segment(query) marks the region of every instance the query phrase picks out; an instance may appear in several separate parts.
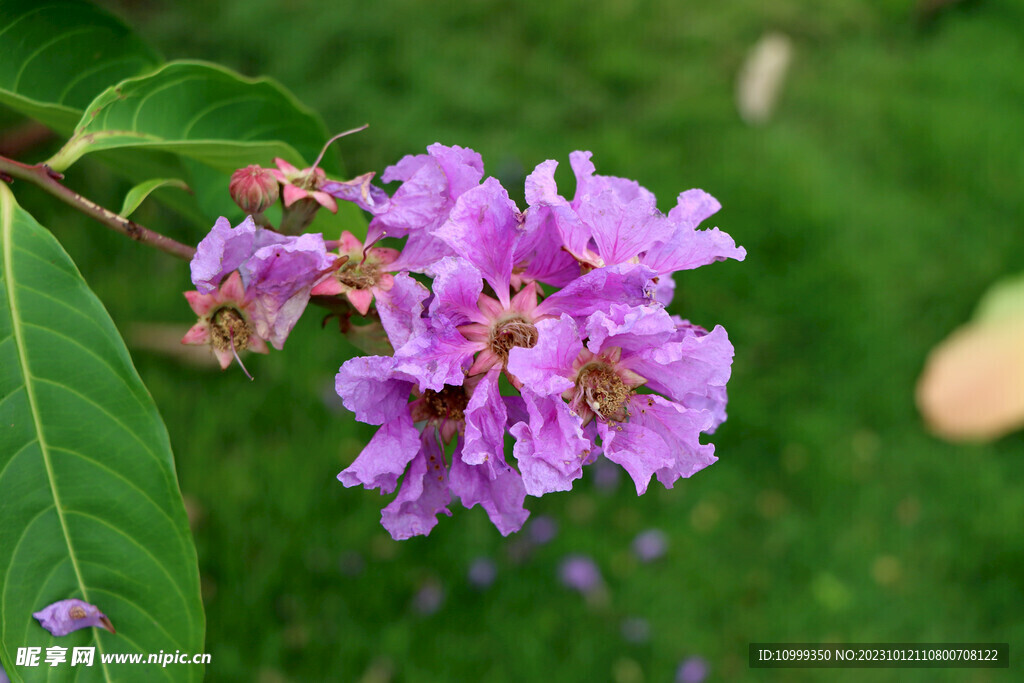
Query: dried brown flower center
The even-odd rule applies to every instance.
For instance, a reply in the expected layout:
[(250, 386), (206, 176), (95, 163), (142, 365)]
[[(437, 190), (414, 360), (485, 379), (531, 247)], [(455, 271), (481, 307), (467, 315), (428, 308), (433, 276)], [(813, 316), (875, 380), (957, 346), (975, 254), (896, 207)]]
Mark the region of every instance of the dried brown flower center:
[(446, 386), (440, 391), (425, 390), (422, 395), (422, 404), (425, 409), (425, 413), (422, 417), (426, 419), (443, 420), (459, 422), (464, 421), (464, 412), (468, 404), (469, 399), (463, 387)]
[(248, 347), (251, 329), (241, 314), (237, 309), (225, 307), (216, 311), (211, 318), (210, 325), (212, 345), (215, 350), (222, 351), (230, 349), (233, 344), (236, 351), (242, 351)]
[(75, 605), (69, 611), (69, 615), (71, 618), (76, 620), (85, 618), (87, 615), (84, 609), (80, 606)]
[(583, 367), (578, 374), (576, 386), (576, 395), (584, 400), (589, 408), (605, 420), (623, 421), (626, 416), (626, 406), (632, 393), (612, 367), (603, 362), (592, 362)]
[(368, 259), (364, 262), (352, 261), (337, 272), (337, 278), (340, 283), (354, 289), (367, 290), (371, 288), (378, 283), (381, 271), (379, 263)]
[(531, 348), (535, 346), (538, 340), (538, 331), (534, 325), (521, 317), (514, 317), (498, 324), (492, 329), (489, 341), (489, 347), (503, 362), (507, 361), (509, 352), (513, 347)]

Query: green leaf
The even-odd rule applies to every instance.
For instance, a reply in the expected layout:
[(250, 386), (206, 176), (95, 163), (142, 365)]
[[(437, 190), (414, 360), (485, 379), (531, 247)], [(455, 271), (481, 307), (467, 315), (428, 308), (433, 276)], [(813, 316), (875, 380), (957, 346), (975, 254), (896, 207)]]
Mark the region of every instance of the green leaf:
[[(0, 520), (0, 661), (13, 681), (49, 679), (52, 672), (81, 681), (139, 681), (140, 665), (100, 663), (101, 653), (202, 652), (205, 626), (200, 596), (196, 554), (189, 531), (166, 430), (111, 319), (53, 236), (17, 205), (7, 185), (0, 183)], [(89, 627), (55, 639), (31, 615), (54, 601), (74, 597), (94, 603), (113, 620), (117, 635)], [(17, 647), (50, 647), (96, 647), (95, 666), (56, 670), (14, 666)], [(197, 681), (203, 677), (201, 665), (177, 665), (157, 670), (151, 664), (143, 678)]]
[(187, 191), (189, 191), (189, 187), (184, 181), (174, 178), (155, 178), (143, 182), (135, 186), (127, 193), (121, 210), (118, 214), (127, 219), (149, 195), (156, 190), (162, 187), (172, 187)]
[(160, 57), (117, 18), (87, 2), (75, 0), (0, 0), (0, 102), (65, 134), (70, 134), (88, 103), (103, 89), (124, 79), (152, 69), (160, 62)]
[(974, 318), (975, 322), (998, 322), (1008, 319), (1024, 317), (1024, 273), (1002, 279), (988, 289), (983, 296), (976, 309)]
[(84, 155), (94, 151), (130, 147), (164, 150), (188, 157), (225, 172), (231, 172), (249, 163), (269, 164), (271, 159), (279, 156), (301, 167), (316, 156), (327, 136), (321, 120), (273, 80), (249, 79), (220, 66), (198, 62), (172, 62), (143, 77), (127, 79), (103, 92), (88, 106), (72, 137), (58, 153), (46, 163), (62, 172)]

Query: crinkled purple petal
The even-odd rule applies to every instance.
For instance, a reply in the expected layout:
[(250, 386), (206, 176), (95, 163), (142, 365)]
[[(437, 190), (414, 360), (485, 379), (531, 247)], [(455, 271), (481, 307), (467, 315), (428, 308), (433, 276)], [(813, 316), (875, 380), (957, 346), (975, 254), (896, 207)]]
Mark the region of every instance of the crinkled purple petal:
[[(567, 200), (558, 194), (554, 176), (558, 161), (548, 160), (538, 165), (525, 181), (525, 197), (529, 208), (526, 215), (526, 245), (541, 255), (540, 247), (544, 244), (557, 244), (564, 247), (573, 254), (581, 255), (586, 252), (591, 235), (589, 229), (585, 226)], [(554, 253), (560, 253), (571, 258), (568, 254), (556, 247)], [(558, 241), (551, 239), (557, 237)]]
[(320, 189), (327, 194), (337, 199), (354, 203), (361, 208), (375, 216), (386, 212), (390, 206), (390, 199), (384, 190), (371, 184), (373, 173), (368, 173), (348, 181), (329, 181), (324, 183)]
[(428, 154), (405, 157), (397, 164), (386, 169), (382, 177), (383, 182), (403, 181), (402, 185), (395, 191), (385, 212), (376, 216), (371, 222), (368, 234), (368, 243), (370, 235), (385, 235), (392, 237), (403, 237), (412, 231), (426, 229), (434, 225), (445, 208), (448, 200), (447, 179), (439, 163)]
[(411, 234), (404, 245), (398, 258), (390, 267), (391, 270), (397, 271), (401, 270), (413, 272), (424, 273), (433, 277), (435, 273), (434, 269), (437, 263), (446, 256), (455, 256), (455, 251), (444, 241), (425, 231), (416, 231)]
[[(629, 421), (622, 423), (598, 423), (598, 431), (601, 437), (605, 457), (623, 467), (634, 481), (638, 495), (645, 493), (651, 477), (659, 470), (670, 467), (673, 463), (664, 439), (655, 431), (647, 427), (642, 420), (631, 414)], [(645, 395), (635, 398), (642, 398), (646, 401)]]
[(398, 494), (394, 500), (382, 510), (382, 524), (395, 540), (403, 540), (418, 535), (427, 535), (437, 523), (437, 514), (451, 515), (447, 507), (451, 499), (448, 483), (448, 473), (443, 454), (436, 436), (432, 430), (428, 430), (421, 439), (422, 446), (413, 459), (404, 477)]
[(434, 297), (430, 305), (430, 317), (444, 316), (454, 324), (459, 325), (474, 322), (485, 324), (490, 323), (479, 309), (478, 301), (483, 289), (483, 281), (479, 270), (467, 260), (457, 257), (445, 257), (434, 266), (434, 279), (432, 285)]
[(382, 425), (352, 464), (338, 475), (338, 479), (347, 487), (362, 485), (368, 489), (379, 488), (382, 494), (391, 493), (395, 489), (398, 479), (421, 448), (420, 432), (415, 427), (407, 409), (402, 413), (394, 416)]
[[(712, 332), (699, 336), (688, 330), (677, 330), (661, 343), (623, 356), (622, 365), (648, 379), (648, 387), (677, 401), (685, 401), (686, 396), (707, 397), (711, 386), (725, 387), (730, 377), (734, 349), (724, 328), (717, 325)], [(607, 343), (614, 345), (618, 337)]]
[(535, 248), (521, 260), (517, 259), (517, 268), (522, 268), (521, 278), (526, 281), (536, 281), (550, 285), (557, 288), (564, 287), (580, 275), (581, 269), (578, 261), (565, 250), (556, 232), (546, 230), (540, 241), (535, 244)]
[(435, 143), (427, 147), (428, 154), (435, 159), (442, 169), (447, 179), (449, 203), (453, 203), (457, 198), (470, 189), (480, 184), (484, 174), (484, 168), (481, 155), (470, 148), (465, 148), (455, 145), (449, 147), (439, 143)]
[(343, 364), (336, 375), (335, 388), (345, 407), (356, 415), (356, 419), (365, 423), (378, 425), (386, 423), (402, 413), (408, 413), (407, 406), (412, 386), (407, 380), (392, 378), (393, 358), (380, 356), (354, 357)]
[(690, 190), (679, 194), (678, 205), (669, 212), (667, 222), (673, 229), (669, 236), (649, 249), (641, 259), (642, 263), (656, 270), (663, 277), (677, 271), (691, 269), (730, 258), (742, 261), (746, 255), (745, 249), (736, 246), (732, 237), (716, 228), (699, 231), (695, 229), (700, 222), (721, 208), (716, 199), (700, 190)]
[(563, 313), (559, 319), (550, 318), (539, 321), (536, 325), (538, 333), (538, 342), (532, 348), (514, 347), (509, 351), (508, 371), (534, 393), (544, 396), (559, 395), (574, 386), (572, 365), (583, 347), (576, 324), (568, 314)]
[(452, 494), (458, 497), (467, 509), (479, 504), (483, 507), (491, 521), (504, 537), (520, 529), (530, 514), (523, 506), (526, 494), (522, 478), (516, 470), (502, 461), (497, 463), (492, 462), (494, 466), (468, 464), (464, 450), (461, 456), (456, 448), (451, 469), (450, 485)]
[(222, 279), (232, 271), (239, 269), (259, 249), (269, 245), (287, 242), (290, 238), (270, 230), (258, 228), (250, 215), (234, 229), (226, 218), (220, 217), (207, 235), (199, 244), (190, 265), (192, 280), (198, 291), (208, 294), (216, 290)]
[(61, 637), (81, 628), (96, 627), (112, 630), (109, 620), (96, 606), (79, 599), (65, 599), (48, 605), (38, 612), (33, 613), (33, 617), (37, 619), (43, 627), (56, 637)]
[[(676, 287), (676, 283), (671, 273), (657, 277), (654, 293), (654, 300), (663, 306), (667, 307), (672, 303)], [(645, 262), (642, 257), (641, 262)]]
[(507, 425), (512, 425), (529, 419), (525, 404), (520, 396), (502, 396), (502, 399), (505, 404), (507, 415)]
[(579, 211), (582, 205), (589, 199), (604, 191), (611, 191), (621, 203), (628, 203), (638, 200), (652, 209), (656, 208), (656, 198), (651, 192), (633, 180), (612, 176), (596, 175), (591, 152), (576, 151), (570, 154), (570, 164), (576, 177), (576, 192), (571, 205), (573, 209)]
[(580, 323), (593, 312), (606, 309), (613, 304), (619, 303), (635, 306), (649, 304), (652, 300), (654, 270), (635, 264), (620, 264), (613, 266), (596, 269), (578, 278), (540, 303), (535, 311), (535, 315), (559, 315), (566, 312)]
[(417, 379), (421, 391), (429, 390), (440, 391), (446, 385), (461, 386), (471, 363), (474, 353), (481, 348), (480, 344), (468, 341), (446, 317), (439, 316), (431, 320), (427, 331), (420, 335), (412, 338), (400, 349), (396, 350), (394, 370)]
[(399, 273), (394, 276), (393, 286), (388, 290), (375, 289), (377, 311), (392, 347), (398, 349), (405, 345), (411, 338), (425, 333), (428, 322), (422, 317), (425, 300), (431, 295), (425, 286), (415, 280), (406, 273)]
[(466, 464), (482, 466), (493, 473), (498, 473), (505, 465), (504, 454), (504, 438), (507, 416), (506, 408), (500, 394), (498, 381), (501, 371), (500, 366), (496, 366), (485, 375), (476, 386), (464, 412), (465, 418), (465, 440), (462, 451), (461, 458)]
[(605, 264), (612, 265), (630, 261), (660, 241), (666, 240), (673, 234), (674, 228), (658, 211), (652, 201), (642, 196), (625, 203), (613, 189), (609, 188), (590, 196), (577, 209), (578, 215), (589, 228), (597, 246), (597, 250)]
[(728, 399), (726, 386), (708, 385), (706, 395), (700, 395), (691, 393), (683, 397), (680, 403), (688, 409), (708, 411), (714, 416), (709, 427), (703, 431), (707, 434), (713, 434), (716, 430), (727, 418), (726, 408)]
[(574, 414), (560, 397), (541, 397), (524, 388), (523, 395), (530, 421), (517, 423), (510, 429), (510, 433), (517, 439), (513, 450), (528, 495), (536, 496), (555, 491), (571, 490), (573, 480), (582, 476), (582, 465), (589, 455), (589, 443), (583, 435), (580, 418)]
[(488, 178), (482, 185), (472, 188), (459, 197), (449, 216), (449, 220), (432, 233), (446, 242), (461, 256), (476, 266), (485, 280), (489, 283), (503, 305), (507, 306), (509, 302), (509, 286), (514, 263), (513, 258), (517, 243), (523, 233), (519, 212), (505, 190), (495, 178)]
[(612, 304), (607, 311), (596, 311), (587, 318), (586, 327), (587, 345), (590, 351), (597, 353), (608, 346), (622, 348), (624, 357), (634, 354), (660, 349), (661, 345), (673, 340), (677, 333), (677, 327), (669, 314), (659, 306), (630, 306), (622, 304)]
[(253, 293), (254, 303), (253, 319), (258, 335), (271, 342), (276, 349), (281, 349), (290, 331), (304, 310), (309, 298), (312, 287), (332, 269), (335, 257), (327, 253), (321, 234), (308, 233), (295, 237), (289, 237), (283, 242), (261, 247), (238, 268), (247, 292)]
[(721, 204), (711, 195), (701, 189), (691, 189), (680, 193), (677, 198), (677, 205), (669, 212), (669, 217), (674, 223), (692, 230), (705, 220), (716, 213), (721, 209)]
[[(658, 480), (669, 489), (679, 477), (688, 477), (716, 461), (713, 444), (701, 444), (699, 440), (700, 434), (709, 430), (714, 422), (714, 415), (709, 411), (692, 410), (653, 394), (635, 395), (630, 402), (630, 416), (628, 424), (658, 436), (664, 444), (660, 453), (671, 460), (671, 464), (658, 469), (656, 473)], [(630, 454), (619, 447), (612, 447), (622, 459), (630, 458)], [(623, 464), (611, 456), (608, 443), (604, 443), (606, 456)]]

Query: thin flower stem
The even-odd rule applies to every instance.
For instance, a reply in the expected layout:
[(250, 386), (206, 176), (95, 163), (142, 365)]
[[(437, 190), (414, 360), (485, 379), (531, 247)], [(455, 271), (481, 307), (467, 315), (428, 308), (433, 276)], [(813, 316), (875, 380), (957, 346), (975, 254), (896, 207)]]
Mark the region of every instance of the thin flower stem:
[(322, 148), (316, 160), (311, 168), (316, 169), (322, 160), (328, 147), (336, 140), (342, 137), (367, 129), (370, 124), (363, 124), (362, 126), (345, 131), (334, 136), (327, 141)]
[(195, 248), (153, 231), (131, 220), (125, 218), (83, 197), (59, 182), (64, 177), (44, 164), (28, 165), (0, 156), (0, 178), (6, 180), (5, 176), (30, 182), (84, 214), (89, 216), (113, 230), (129, 237), (134, 240), (151, 246), (184, 260), (191, 260), (195, 253)]

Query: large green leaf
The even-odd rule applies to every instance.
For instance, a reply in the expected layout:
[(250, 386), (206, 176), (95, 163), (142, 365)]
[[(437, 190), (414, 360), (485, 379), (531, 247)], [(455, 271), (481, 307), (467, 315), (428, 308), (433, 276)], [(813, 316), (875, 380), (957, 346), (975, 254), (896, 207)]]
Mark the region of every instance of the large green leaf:
[(297, 165), (315, 157), (327, 136), (320, 119), (274, 81), (267, 79), (249, 79), (221, 66), (198, 62), (180, 61), (169, 63), (148, 75), (129, 79), (107, 89), (89, 104), (71, 139), (48, 163), (61, 172), (87, 153), (107, 149), (137, 147), (170, 151), (196, 160), (222, 171), (230, 172), (258, 158), (265, 163), (277, 155)]
[(87, 2), (76, 0), (0, 0), (0, 102), (65, 134), (70, 134), (89, 102), (103, 89), (124, 79), (154, 68), (160, 61), (159, 56), (115, 17)]
[[(0, 183), (0, 534), (0, 660), (12, 680), (73, 679), (81, 681), (150, 680), (196, 681), (202, 678), (201, 665), (155, 666), (100, 663), (101, 653), (202, 652), (204, 627), (196, 556), (179, 490), (167, 432), (110, 318), (52, 235), (16, 204), (6, 184)], [(118, 633), (87, 628), (57, 639), (42, 629), (31, 614), (54, 601), (75, 597), (94, 603), (112, 619)], [(17, 647), (96, 647), (95, 665), (90, 668), (15, 667)]]

